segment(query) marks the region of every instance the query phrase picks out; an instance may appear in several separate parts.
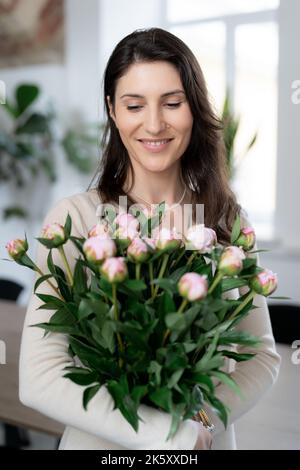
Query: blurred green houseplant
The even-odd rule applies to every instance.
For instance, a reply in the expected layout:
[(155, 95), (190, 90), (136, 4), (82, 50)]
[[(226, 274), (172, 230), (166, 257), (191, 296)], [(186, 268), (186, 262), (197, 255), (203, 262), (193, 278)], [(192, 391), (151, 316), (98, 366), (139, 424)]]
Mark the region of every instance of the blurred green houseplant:
[[(35, 84), (27, 84), (23, 83), (16, 87), (13, 99), (7, 100), (3, 107), (10, 119), (10, 131), (0, 130), (0, 183), (11, 183), (18, 189), (32, 184), (32, 180), (42, 173), (46, 174), (51, 184), (56, 178), (54, 151), (54, 144), (60, 144), (68, 161), (81, 172), (90, 173), (93, 169), (98, 156), (99, 126), (91, 126), (80, 130), (80, 132), (71, 129), (67, 131), (61, 140), (57, 138), (54, 129), (55, 115), (52, 110), (41, 112), (34, 109), (41, 92), (40, 87)], [(27, 217), (28, 213), (23, 207), (11, 206), (4, 209), (4, 218), (16, 217)]]
[[(223, 123), (223, 132), (226, 150), (226, 157), (229, 177), (231, 181), (235, 173), (236, 167), (236, 162), (237, 158), (234, 152), (234, 147), (235, 141), (240, 124), (240, 117), (235, 117), (232, 108), (231, 100), (229, 91), (227, 90), (223, 106), (221, 118)], [(255, 133), (250, 140), (245, 150), (243, 156), (252, 148), (255, 143), (257, 139), (257, 133)]]

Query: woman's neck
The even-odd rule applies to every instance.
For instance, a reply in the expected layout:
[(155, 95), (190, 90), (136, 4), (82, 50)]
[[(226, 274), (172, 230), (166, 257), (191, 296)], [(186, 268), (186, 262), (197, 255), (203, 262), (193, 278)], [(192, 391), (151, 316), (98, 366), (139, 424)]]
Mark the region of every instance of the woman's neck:
[(180, 175), (175, 173), (167, 175), (153, 174), (147, 175), (147, 177), (135, 174), (134, 183), (131, 188), (131, 180), (130, 178), (125, 186), (125, 192), (135, 200), (140, 203), (151, 205), (152, 204), (157, 204), (163, 201), (170, 206), (178, 203), (182, 204), (190, 202), (190, 190), (187, 188)]

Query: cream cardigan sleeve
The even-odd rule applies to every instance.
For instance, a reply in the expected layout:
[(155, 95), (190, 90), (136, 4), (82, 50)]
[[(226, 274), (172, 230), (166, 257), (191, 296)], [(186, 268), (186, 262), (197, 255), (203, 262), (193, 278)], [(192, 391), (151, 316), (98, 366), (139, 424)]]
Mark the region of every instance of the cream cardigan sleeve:
[[(33, 293), (27, 311), (22, 337), (19, 376), (19, 389), (20, 399), (23, 404), (67, 425), (71, 426), (129, 449), (163, 449), (186, 450), (194, 448), (197, 438), (197, 424), (191, 420), (183, 421), (175, 436), (171, 440), (166, 441), (171, 421), (170, 415), (147, 406), (141, 405), (138, 413), (144, 421), (140, 421), (138, 433), (135, 432), (118, 410), (114, 410), (113, 400), (104, 385), (90, 402), (86, 412), (83, 407), (82, 402), (83, 387), (78, 385), (63, 377), (65, 366), (74, 366), (74, 361), (68, 353), (68, 343), (65, 335), (56, 333), (43, 337), (44, 331), (31, 325), (42, 322), (48, 322), (53, 310), (37, 310), (41, 302)], [(72, 234), (76, 236), (86, 236), (86, 229), (84, 225), (84, 209), (70, 198), (65, 198), (56, 205), (47, 215), (44, 224), (56, 222), (64, 224), (67, 214), (71, 215), (73, 222)], [(36, 262), (43, 272), (48, 272), (46, 258), (48, 251), (39, 243)], [(65, 246), (67, 257), (71, 266), (78, 255), (77, 251), (70, 240)], [(54, 294), (47, 283), (42, 283), (37, 291), (46, 294)], [(57, 254), (57, 250), (53, 250), (54, 262), (62, 267)]]
[[(279, 371), (281, 359), (276, 350), (269, 314), (266, 298), (260, 295), (256, 295), (253, 300), (253, 303), (257, 308), (250, 311), (249, 315), (244, 318), (235, 328), (240, 331), (245, 331), (260, 338), (261, 346), (252, 348), (244, 346), (238, 347), (237, 352), (244, 353), (256, 353), (255, 357), (248, 361), (236, 363), (234, 372), (230, 374), (238, 385), (242, 393), (241, 398), (231, 389), (222, 383), (216, 387), (216, 395), (230, 410), (228, 421), (229, 426), (253, 407), (271, 387), (276, 381)], [(214, 434), (216, 435), (225, 430), (223, 423), (213, 412), (209, 406), (205, 405), (206, 410), (215, 426)], [(241, 218), (241, 225), (245, 227), (252, 225), (243, 211)], [(240, 295), (243, 295), (250, 290), (246, 287), (239, 288)], [(259, 255), (256, 254), (258, 265), (260, 265)], [(257, 244), (252, 250), (257, 250)]]

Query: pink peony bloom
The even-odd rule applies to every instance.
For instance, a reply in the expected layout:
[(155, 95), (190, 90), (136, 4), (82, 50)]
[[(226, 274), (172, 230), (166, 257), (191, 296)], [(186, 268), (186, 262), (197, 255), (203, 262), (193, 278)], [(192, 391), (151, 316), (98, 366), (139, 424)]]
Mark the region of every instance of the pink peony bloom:
[(128, 247), (127, 250), (127, 254), (130, 260), (141, 263), (142, 262), (146, 261), (148, 258), (150, 253), (146, 244), (143, 240), (139, 238), (135, 238)]
[(246, 251), (247, 251), (251, 250), (254, 246), (256, 241), (256, 237), (254, 229), (251, 227), (245, 227), (241, 229), (238, 239), (234, 242), (235, 245), (241, 247)]
[(117, 252), (117, 248), (114, 241), (109, 238), (103, 238), (100, 236), (95, 236), (97, 237), (92, 237), (86, 240), (83, 246), (83, 250), (87, 260), (90, 262), (97, 264), (101, 264), (105, 259), (114, 256)]
[(264, 270), (253, 277), (250, 281), (250, 286), (255, 292), (264, 296), (268, 296), (271, 294), (276, 290), (278, 282), (277, 274), (268, 269), (264, 269)]
[(119, 226), (116, 230), (114, 234), (114, 238), (119, 238), (117, 239), (125, 240), (127, 243), (128, 244), (134, 240), (135, 238), (139, 238), (139, 233), (134, 226), (130, 226), (126, 228), (125, 226)]
[(26, 240), (19, 239), (16, 239), (12, 240), (6, 244), (6, 248), (10, 257), (16, 261), (19, 259), (27, 252), (28, 248), (28, 244)]
[(210, 253), (217, 242), (217, 238), (216, 233), (213, 229), (206, 227), (202, 225), (196, 225), (189, 228), (187, 233), (186, 240), (187, 238), (186, 248), (192, 250), (197, 250), (201, 253)]
[(238, 247), (234, 246), (226, 247), (221, 256), (218, 268), (220, 272), (226, 275), (232, 276), (238, 274), (242, 269), (243, 265), (243, 261), (246, 257), (242, 249)]
[(139, 223), (138, 219), (131, 214), (125, 213), (121, 213), (116, 217), (115, 222), (120, 228), (122, 228), (121, 227), (127, 231), (133, 231), (137, 232), (139, 229)]
[(103, 275), (109, 282), (114, 283), (122, 282), (127, 278), (128, 274), (127, 266), (123, 257), (111, 257), (106, 260), (101, 267), (100, 270)]
[(66, 238), (63, 226), (57, 223), (51, 223), (53, 224), (48, 224), (42, 229), (41, 238), (43, 238), (49, 240), (53, 242), (53, 246), (57, 247), (63, 244), (64, 243)]
[(180, 295), (190, 301), (200, 300), (206, 297), (208, 289), (208, 285), (206, 277), (193, 272), (188, 272), (182, 276), (178, 283), (178, 288)]
[(176, 230), (174, 226), (172, 230), (165, 228), (160, 229), (158, 235), (156, 239), (156, 248), (160, 250), (168, 248), (168, 249), (172, 250), (178, 248), (181, 244), (182, 243), (181, 236)]
[(111, 234), (111, 230), (109, 226), (107, 224), (103, 223), (99, 223), (95, 225), (94, 225), (90, 231), (88, 232), (88, 236), (89, 238), (98, 236), (102, 238), (109, 238)]

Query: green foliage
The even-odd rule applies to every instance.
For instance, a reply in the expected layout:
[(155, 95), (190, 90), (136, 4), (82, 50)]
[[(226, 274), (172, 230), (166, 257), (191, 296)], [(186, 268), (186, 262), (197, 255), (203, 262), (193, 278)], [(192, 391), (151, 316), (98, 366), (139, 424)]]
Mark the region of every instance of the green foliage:
[[(71, 354), (79, 360), (82, 367), (67, 367), (66, 378), (83, 387), (83, 405), (85, 409), (101, 387), (105, 384), (113, 399), (115, 406), (137, 432), (140, 419), (138, 412), (140, 404), (144, 403), (171, 414), (172, 420), (168, 438), (175, 434), (182, 420), (190, 418), (200, 410), (205, 402), (209, 404), (226, 426), (228, 410), (216, 396), (213, 378), (233, 389), (236, 394), (240, 392), (237, 385), (223, 369), (225, 357), (238, 362), (250, 360), (255, 355), (251, 349), (259, 344), (259, 339), (245, 332), (238, 331), (234, 328), (254, 307), (252, 301), (246, 302), (246, 295), (233, 299), (224, 298), (223, 293), (248, 284), (249, 277), (258, 269), (254, 258), (246, 258), (239, 276), (223, 278), (218, 287), (201, 300), (189, 301), (182, 312), (179, 308), (182, 302), (178, 289), (178, 281), (190, 268), (186, 265), (191, 253), (182, 253), (181, 249), (172, 252), (163, 275), (159, 277), (164, 251), (154, 253), (148, 261), (141, 265), (141, 279), (134, 278), (135, 264), (126, 257), (128, 271), (133, 274), (122, 283), (117, 285), (117, 299), (114, 298), (112, 285), (103, 278), (100, 269), (88, 263), (82, 250), (84, 240), (71, 236), (72, 221), (69, 214), (64, 225), (66, 235), (78, 249), (78, 257), (75, 261), (72, 286), (68, 281), (63, 270), (53, 262), (51, 247), (47, 261), (49, 273), (43, 275), (35, 283), (36, 296), (42, 301), (39, 309), (54, 310), (49, 322), (34, 325), (48, 332), (67, 334)], [(206, 275), (210, 286), (213, 281), (213, 264), (218, 262), (223, 249), (217, 246), (207, 257), (197, 252), (193, 262), (197, 272)], [(39, 285), (50, 280), (57, 285), (59, 296), (38, 293)], [(237, 238), (241, 223), (237, 218), (233, 230), (232, 241)], [(177, 256), (181, 256), (182, 267), (172, 265)], [(153, 264), (154, 279), (150, 278), (149, 262)], [(30, 268), (28, 259), (24, 257), (22, 264)], [(158, 287), (157, 295), (153, 295), (153, 285)], [(148, 225), (144, 225), (144, 233), (147, 234)]]
[[(240, 125), (240, 118), (234, 116), (230, 99), (230, 94), (227, 89), (222, 111), (221, 119), (223, 123), (223, 132), (224, 140), (226, 151), (226, 159), (228, 171), (229, 178), (232, 179), (233, 178), (236, 166), (236, 157), (234, 154), (234, 147), (235, 141)], [(250, 140), (245, 150), (244, 155), (252, 148), (255, 143), (257, 139), (257, 133), (255, 133)]]
[[(40, 87), (35, 84), (24, 83), (17, 86), (13, 96), (2, 107), (7, 114), (11, 124), (9, 131), (0, 130), (0, 184), (12, 183), (16, 188), (22, 188), (32, 184), (32, 179), (38, 178), (42, 173), (46, 175), (51, 184), (56, 180), (56, 167), (54, 151), (54, 145), (59, 145), (63, 150), (68, 162), (81, 172), (90, 174), (94, 169), (99, 158), (99, 142), (103, 129), (103, 125), (96, 125), (88, 126), (81, 124), (80, 130), (68, 129), (61, 140), (57, 138), (54, 128), (54, 122), (57, 118), (51, 109), (40, 111), (36, 109), (41, 93)], [(3, 215), (5, 219), (16, 217), (28, 218), (29, 212), (22, 207), (9, 206), (4, 208)]]

